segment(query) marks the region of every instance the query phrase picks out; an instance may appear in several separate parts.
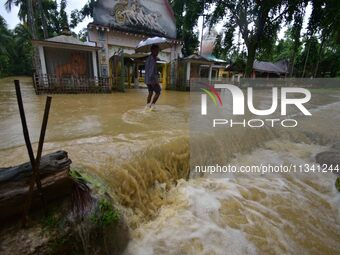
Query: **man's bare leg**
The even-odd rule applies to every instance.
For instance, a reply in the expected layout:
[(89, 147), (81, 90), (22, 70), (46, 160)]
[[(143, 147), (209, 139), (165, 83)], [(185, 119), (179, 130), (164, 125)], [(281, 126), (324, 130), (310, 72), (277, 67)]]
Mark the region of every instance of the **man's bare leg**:
[(157, 101), (160, 95), (159, 91), (157, 94), (156, 92), (154, 98), (153, 96), (152, 104), (155, 104)]
[(153, 93), (154, 92), (150, 91), (149, 92), (147, 99), (147, 105), (149, 105), (151, 101)]

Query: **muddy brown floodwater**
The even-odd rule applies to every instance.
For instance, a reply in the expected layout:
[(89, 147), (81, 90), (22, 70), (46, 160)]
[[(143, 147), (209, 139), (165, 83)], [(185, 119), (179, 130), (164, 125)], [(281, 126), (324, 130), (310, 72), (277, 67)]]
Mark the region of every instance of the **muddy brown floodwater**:
[[(68, 151), (74, 167), (84, 169), (102, 179), (126, 216), (132, 235), (126, 254), (262, 254), (340, 254), (340, 196), (334, 186), (335, 176), (331, 172), (320, 175), (307, 174), (272, 179), (262, 178), (223, 178), (195, 177), (186, 182), (189, 166), (189, 93), (164, 91), (155, 112), (143, 112), (147, 90), (140, 89), (105, 95), (53, 95), (44, 153), (62, 149)], [(314, 156), (340, 139), (340, 89), (312, 91), (313, 98), (309, 106), (314, 118), (302, 120), (298, 131), (287, 134), (255, 130), (250, 136), (237, 130), (229, 138), (225, 152), (230, 154), (230, 163), (248, 165), (266, 162), (290, 164), (315, 163)], [(4, 167), (29, 161), (24, 143), (12, 78), (0, 79), (0, 166)], [(36, 149), (46, 96), (35, 96), (30, 77), (20, 77), (24, 104), (32, 142)], [(257, 140), (264, 140), (259, 146)], [(238, 147), (241, 140), (244, 147)]]

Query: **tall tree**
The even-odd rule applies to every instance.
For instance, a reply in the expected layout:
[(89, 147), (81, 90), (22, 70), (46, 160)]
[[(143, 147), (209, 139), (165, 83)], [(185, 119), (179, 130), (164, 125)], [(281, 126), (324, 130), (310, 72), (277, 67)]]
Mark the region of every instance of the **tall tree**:
[(188, 56), (196, 52), (198, 47), (199, 43), (198, 33), (194, 31), (198, 23), (198, 20), (208, 6), (207, 1), (199, 0), (171, 0), (170, 3), (174, 11), (175, 16), (176, 20), (177, 36), (178, 39), (183, 40), (184, 43), (183, 52), (182, 52), (184, 56)]
[(45, 12), (43, 7), (42, 0), (38, 0), (36, 1), (38, 12), (40, 16), (41, 21), (43, 29), (43, 33), (44, 39), (47, 39), (48, 37), (48, 27), (46, 19)]
[(318, 33), (318, 38), (320, 42), (320, 46), (317, 53), (317, 58), (315, 62), (314, 72), (314, 76), (318, 76), (319, 66), (323, 54), (324, 48), (327, 42), (334, 41), (340, 44), (340, 1), (336, 0), (311, 0), (312, 5), (313, 9), (311, 15), (308, 26), (308, 30), (310, 34)]
[(5, 3), (5, 7), (7, 11), (11, 11), (11, 9), (13, 5), (18, 6), (20, 6), (18, 15), (21, 20), (28, 23), (30, 31), (31, 34), (33, 39), (37, 39), (38, 38), (36, 29), (35, 16), (34, 8), (33, 4), (33, 0), (7, 0)]
[(65, 0), (61, 0), (60, 5), (60, 23), (63, 28), (66, 27), (68, 27), (68, 20), (66, 11), (67, 1)]
[[(61, 0), (58, 7), (57, 1), (51, 0), (7, 0), (5, 4), (7, 11), (11, 11), (12, 6), (18, 6), (19, 8), (18, 17), (24, 24), (27, 23), (30, 30), (33, 38), (38, 39), (51, 37), (60, 34), (65, 26), (68, 26), (68, 20), (66, 10), (67, 0)], [(33, 12), (34, 25), (31, 25), (32, 21), (28, 22), (29, 20), (29, 10), (28, 5), (29, 1), (33, 1), (33, 5), (36, 11)]]
[(317, 76), (322, 77), (339, 77), (340, 75), (340, 43), (336, 40), (338, 39), (336, 34), (335, 34), (324, 42), (324, 45), (322, 53), (320, 57), (320, 63), (319, 63)]
[(8, 73), (8, 65), (10, 60), (10, 56), (9, 52), (8, 47), (11, 43), (12, 38), (11, 35), (11, 34), (7, 27), (7, 23), (6, 22), (2, 16), (0, 16), (0, 63), (0, 78)]
[(17, 25), (15, 29), (12, 31), (8, 29), (5, 21), (0, 15), (0, 77), (8, 75), (27, 75), (31, 74), (32, 68), (32, 57), (31, 36), (28, 30), (27, 25)]
[(84, 18), (89, 17), (93, 18), (93, 13), (95, 5), (96, 7), (97, 1), (98, 0), (88, 0), (88, 1), (80, 10), (76, 9), (71, 12), (71, 18), (70, 27), (73, 28), (77, 26), (78, 24), (84, 20)]
[(0, 17), (0, 49), (0, 53), (5, 54), (3, 53), (7, 53), (7, 51), (6, 47), (11, 39), (11, 34), (7, 27), (7, 24), (5, 20), (1, 15)]
[(283, 21), (291, 19), (295, 12), (300, 12), (301, 2), (305, 7), (308, 0), (273, 0), (269, 1), (251, 0), (228, 0), (222, 1), (210, 0), (210, 4), (216, 6), (209, 20), (211, 26), (223, 20), (225, 24), (239, 29), (247, 49), (247, 61), (245, 70), (245, 74), (248, 78), (251, 73), (256, 54), (258, 50), (272, 47), (276, 40), (277, 34)]
[(32, 38), (29, 30), (26, 24), (18, 24), (13, 31), (13, 48), (15, 49), (11, 54), (10, 70), (11, 74), (18, 75), (32, 75), (32, 60), (33, 50), (31, 42)]

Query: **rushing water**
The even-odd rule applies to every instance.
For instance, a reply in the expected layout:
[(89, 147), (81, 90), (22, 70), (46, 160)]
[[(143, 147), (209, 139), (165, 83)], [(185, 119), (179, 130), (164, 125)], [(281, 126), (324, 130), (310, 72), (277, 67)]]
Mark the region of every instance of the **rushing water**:
[[(317, 254), (340, 254), (340, 196), (334, 186), (335, 176), (331, 172), (320, 175), (307, 174), (277, 178), (222, 178), (196, 177), (187, 181), (189, 165), (189, 95), (184, 92), (163, 92), (156, 112), (143, 112), (146, 90), (130, 90), (125, 93), (115, 93), (107, 95), (53, 95), (44, 153), (62, 149), (68, 151), (74, 167), (82, 168), (102, 178), (127, 218), (132, 234), (132, 239), (127, 249), (126, 254)], [(327, 149), (331, 144), (340, 139), (340, 90), (313, 90), (313, 98), (309, 106), (314, 117), (299, 122), (300, 128), (293, 132), (275, 132), (264, 129), (249, 132), (244, 130), (231, 130), (226, 138), (225, 156), (231, 164), (246, 164), (271, 163), (293, 164), (313, 163), (316, 154)], [(21, 163), (28, 160), (23, 138), (12, 79), (2, 79), (0, 85), (0, 166), (7, 166)], [(35, 95), (29, 78), (22, 78), (22, 93), (32, 142), (36, 148), (42, 119), (45, 97)]]

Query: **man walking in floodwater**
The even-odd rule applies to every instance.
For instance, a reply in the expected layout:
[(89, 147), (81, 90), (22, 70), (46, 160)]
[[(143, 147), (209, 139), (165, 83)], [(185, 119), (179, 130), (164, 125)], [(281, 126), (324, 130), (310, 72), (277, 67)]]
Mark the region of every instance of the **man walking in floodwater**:
[[(147, 57), (145, 65), (145, 83), (147, 84), (149, 95), (148, 93), (146, 109), (154, 110), (155, 106), (155, 104), (157, 101), (159, 97), (161, 92), (161, 88), (159, 83), (159, 79), (157, 65), (157, 57), (159, 53), (159, 46), (155, 44), (154, 43), (151, 47), (151, 54)], [(155, 93), (154, 97), (153, 93)]]

